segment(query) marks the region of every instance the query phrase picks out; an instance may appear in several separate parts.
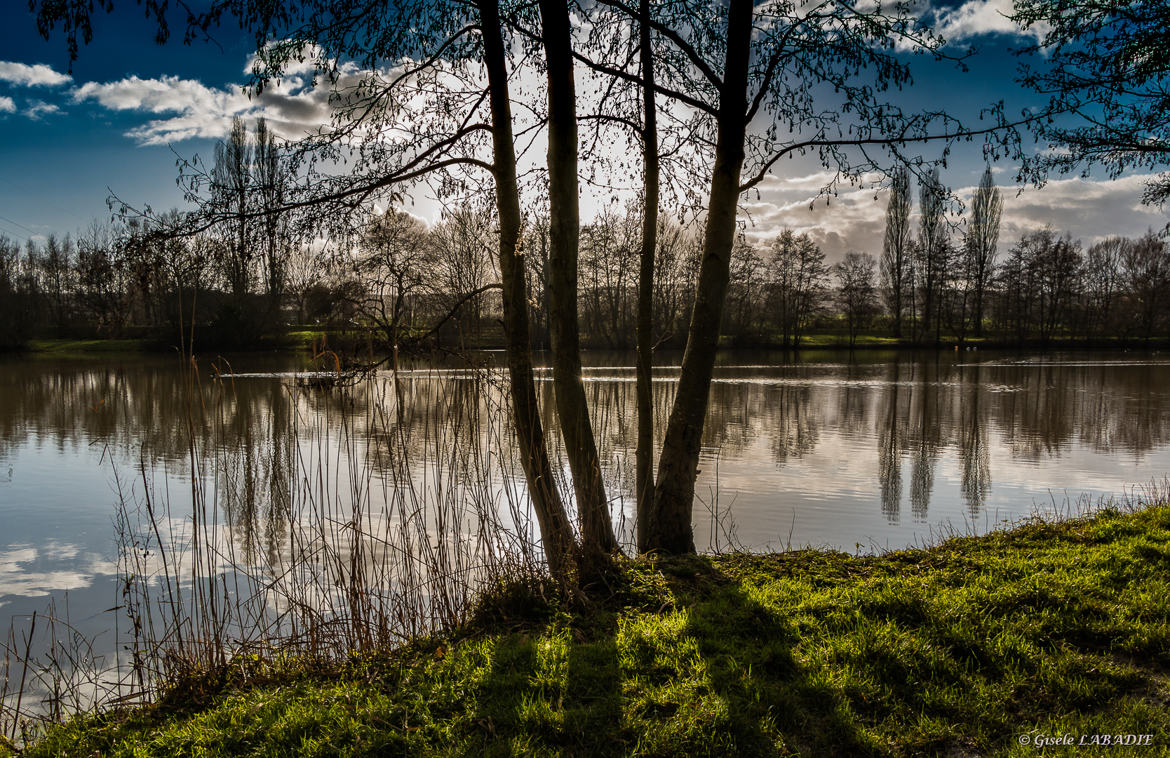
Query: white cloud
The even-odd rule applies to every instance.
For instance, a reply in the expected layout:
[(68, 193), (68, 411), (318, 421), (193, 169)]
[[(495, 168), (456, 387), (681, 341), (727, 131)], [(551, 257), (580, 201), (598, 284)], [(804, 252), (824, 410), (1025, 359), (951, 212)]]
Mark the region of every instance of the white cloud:
[(0, 61), (0, 80), (15, 84), (27, 86), (59, 86), (73, 81), (71, 76), (57, 72), (49, 66), (44, 64), (28, 64), (16, 62)]
[(0, 113), (16, 113), (16, 105), (12, 98), (3, 96), (0, 96)]
[(61, 109), (57, 105), (38, 100), (31, 101), (29, 107), (24, 111), (24, 115), (28, 118), (34, 120), (39, 120), (44, 116), (59, 113)]
[[(1079, 177), (1052, 181), (1040, 189), (1028, 188), (1016, 196), (1013, 188), (1004, 188), (1004, 207), (1001, 228), (1001, 250), (1011, 246), (1023, 233), (1051, 224), (1058, 233), (1068, 233), (1088, 246), (1109, 236), (1140, 236), (1150, 229), (1161, 229), (1168, 222), (1164, 212), (1140, 202), (1146, 183), (1155, 175), (1137, 174), (1115, 180), (1094, 180)], [(965, 188), (960, 194), (970, 196), (974, 188)]]
[[(93, 553), (82, 554), (77, 546), (51, 541), (41, 549), (28, 545), (10, 545), (0, 552), (0, 595), (30, 597), (45, 596), (54, 592), (83, 589), (91, 585), (95, 575), (112, 575), (118, 570), (115, 564)], [(44, 563), (62, 563), (68, 565), (45, 566)]]
[(142, 112), (166, 117), (151, 120), (128, 131), (127, 135), (144, 145), (160, 145), (196, 138), (218, 139), (228, 135), (233, 117), (239, 116), (249, 120), (264, 117), (275, 134), (288, 139), (297, 139), (318, 128), (328, 124), (333, 111), (329, 98), (329, 86), (323, 82), (313, 87), (297, 75), (270, 84), (261, 93), (249, 96), (240, 84), (220, 88), (210, 87), (198, 81), (171, 76), (147, 79), (132, 76), (118, 81), (104, 83), (88, 82), (73, 91), (75, 102), (94, 102), (110, 110)]
[(1012, 0), (968, 0), (957, 7), (946, 9), (938, 9), (935, 13), (935, 30), (949, 42), (966, 41), (978, 36), (990, 34), (1002, 34), (1041, 37), (1043, 30), (1039, 25), (1026, 30), (1008, 18), (1014, 12)]
[(197, 137), (217, 138), (227, 133), (233, 116), (247, 111), (251, 104), (243, 92), (210, 88), (197, 81), (171, 76), (148, 79), (133, 76), (119, 81), (104, 83), (89, 82), (74, 90), (73, 97), (76, 102), (93, 101), (110, 110), (143, 112), (155, 114), (176, 114), (168, 118), (151, 121), (130, 131), (128, 135), (143, 144), (162, 144)]
[(820, 190), (833, 179), (836, 173), (824, 171), (787, 179), (772, 176), (761, 183), (759, 199), (750, 198), (741, 203), (741, 208), (751, 216), (753, 224), (747, 231), (749, 238), (761, 243), (767, 242), (784, 228), (790, 228), (797, 232), (810, 235), (826, 254), (830, 263), (840, 260), (847, 251), (854, 250), (875, 253), (879, 251), (884, 228), (885, 193), (878, 193), (872, 188), (844, 186), (836, 197), (820, 197)]
[[(327, 62), (325, 50), (316, 44), (306, 43), (300, 47), (298, 54), (282, 68), (282, 78), (313, 74), (316, 70), (317, 62)], [(243, 70), (244, 75), (261, 74), (266, 68), (260, 60), (256, 53), (251, 53), (248, 58)], [(270, 48), (276, 43), (270, 43)]]
[[(1015, 185), (1000, 186), (1004, 198), (999, 249), (1004, 252), (1025, 233), (1049, 225), (1062, 234), (1067, 232), (1087, 246), (1110, 236), (1139, 236), (1149, 229), (1160, 229), (1166, 225), (1165, 213), (1139, 202), (1150, 175), (1131, 175), (1114, 181), (1077, 178), (1054, 180), (1039, 189), (1028, 187), (1017, 195)], [(888, 192), (867, 187), (845, 188), (827, 204), (817, 192), (833, 176), (827, 172), (788, 179), (772, 177), (761, 184), (760, 199), (746, 198), (740, 206), (754, 223), (746, 230), (750, 239), (764, 245), (784, 227), (808, 234), (820, 245), (830, 263), (838, 261), (847, 251), (856, 250), (878, 255), (882, 248)], [(956, 188), (955, 194), (969, 206), (975, 187)], [(914, 212), (911, 222), (917, 228), (917, 188), (913, 189)]]

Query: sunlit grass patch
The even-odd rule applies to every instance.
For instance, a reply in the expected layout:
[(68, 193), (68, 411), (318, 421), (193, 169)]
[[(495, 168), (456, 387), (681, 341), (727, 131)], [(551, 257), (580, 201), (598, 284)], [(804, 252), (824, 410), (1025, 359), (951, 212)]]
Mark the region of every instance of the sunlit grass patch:
[(127, 353), (140, 352), (146, 350), (149, 344), (147, 340), (141, 339), (113, 339), (101, 338), (99, 339), (55, 339), (33, 340), (29, 342), (29, 351), (36, 353), (47, 353), (56, 355), (65, 354), (113, 353)]

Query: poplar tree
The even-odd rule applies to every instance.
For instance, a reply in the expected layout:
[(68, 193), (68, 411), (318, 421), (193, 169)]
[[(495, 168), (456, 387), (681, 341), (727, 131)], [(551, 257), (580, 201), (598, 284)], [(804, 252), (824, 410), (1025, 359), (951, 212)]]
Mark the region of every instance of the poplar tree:
[(911, 198), (909, 184), (909, 172), (905, 167), (901, 167), (893, 173), (887, 210), (881, 262), (881, 270), (887, 306), (891, 316), (893, 337), (902, 338), (908, 287), (912, 286), (911, 235), (910, 215), (911, 211)]
[(965, 233), (964, 250), (967, 261), (965, 268), (974, 297), (974, 310), (973, 317), (976, 336), (982, 336), (983, 330), (985, 296), (993, 276), (998, 242), (1002, 209), (1002, 197), (1000, 191), (995, 187), (991, 169), (987, 166), (973, 198), (971, 218)]

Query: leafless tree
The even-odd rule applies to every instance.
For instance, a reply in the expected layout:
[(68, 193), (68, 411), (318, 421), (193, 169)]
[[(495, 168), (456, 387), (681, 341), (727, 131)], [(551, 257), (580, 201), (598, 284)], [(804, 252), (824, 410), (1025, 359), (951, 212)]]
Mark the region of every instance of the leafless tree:
[(920, 309), (916, 323), (916, 339), (920, 340), (929, 337), (933, 325), (937, 334), (942, 325), (938, 313), (944, 279), (948, 270), (948, 255), (950, 248), (946, 241), (947, 230), (944, 216), (946, 196), (946, 189), (941, 185), (937, 168), (924, 178), (920, 186), (920, 210), (918, 238), (916, 242), (914, 268)]
[(801, 337), (821, 305), (825, 293), (829, 271), (824, 254), (808, 235), (798, 235), (786, 228), (772, 242), (769, 263), (769, 305), (781, 332), (784, 347), (799, 347)]
[(486, 284), (497, 281), (492, 258), (495, 247), (495, 232), (492, 215), (468, 203), (458, 207), (447, 209), (430, 234), (435, 249), (438, 281), (446, 312), (456, 308), (455, 321), (462, 336), (478, 340), (485, 299), (474, 294), (483, 292)]
[(1163, 239), (1150, 232), (1121, 251), (1121, 259), (1123, 275), (1130, 301), (1129, 306), (1138, 327), (1138, 332), (1143, 340), (1149, 341), (1160, 322), (1165, 322), (1167, 306), (1170, 302), (1170, 248)]
[(973, 198), (971, 217), (966, 229), (964, 245), (965, 270), (970, 283), (973, 296), (973, 319), (976, 336), (982, 336), (983, 328), (985, 296), (993, 275), (999, 237), (1000, 222), (1002, 211), (1002, 197), (995, 185), (990, 167), (987, 167)]
[(252, 233), (253, 227), (250, 216), (252, 146), (249, 141), (245, 124), (241, 118), (235, 117), (227, 139), (216, 144), (215, 163), (212, 171), (211, 202), (224, 221), (226, 244), (220, 266), (233, 295), (240, 303), (253, 292), (253, 264), (256, 250)]
[(912, 301), (913, 274), (911, 251), (911, 227), (910, 223), (911, 201), (908, 169), (901, 167), (893, 173), (886, 215), (886, 223), (882, 250), (881, 269), (886, 301), (890, 313), (894, 337), (901, 337), (908, 298)]
[(838, 284), (836, 295), (838, 306), (845, 318), (851, 347), (855, 344), (858, 333), (869, 326), (877, 312), (877, 302), (874, 283), (875, 262), (872, 256), (864, 253), (853, 251), (847, 253), (844, 259), (832, 268)]
[(368, 221), (353, 254), (352, 269), (362, 286), (362, 294), (355, 304), (362, 316), (377, 326), (388, 346), (396, 353), (404, 338), (411, 336), (418, 323), (415, 317), (422, 296), (430, 290), (430, 272), (434, 267), (436, 252), (423, 221), (404, 211), (392, 208)]
[(1083, 310), (1082, 321), (1085, 333), (1102, 336), (1121, 332), (1117, 309), (1122, 283), (1122, 262), (1125, 250), (1133, 243), (1129, 240), (1119, 237), (1110, 237), (1093, 245), (1088, 249), (1083, 266)]

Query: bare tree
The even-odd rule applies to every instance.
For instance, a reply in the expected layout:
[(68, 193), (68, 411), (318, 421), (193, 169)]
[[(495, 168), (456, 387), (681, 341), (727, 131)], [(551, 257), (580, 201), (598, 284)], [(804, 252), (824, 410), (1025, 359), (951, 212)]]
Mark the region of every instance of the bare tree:
[(573, 481), (581, 527), (581, 549), (592, 569), (600, 564), (603, 555), (614, 552), (617, 546), (612, 527), (596, 444), (590, 420), (582, 378), (577, 304), (578, 300), (579, 211), (577, 106), (573, 64), (573, 43), (568, 4), (555, 0), (539, 0), (548, 94), (548, 184), (550, 223), (550, 270), (548, 294), (553, 376), (557, 411)]
[(1041, 242), (1034, 251), (1035, 255), (1034, 264), (1037, 270), (1036, 280), (1038, 287), (1037, 309), (1036, 318), (1040, 339), (1046, 343), (1061, 329), (1066, 330), (1071, 322), (1072, 308), (1078, 293), (1081, 271), (1080, 243), (1073, 241), (1069, 235), (1059, 237), (1049, 234), (1037, 239)]
[[(644, 548), (672, 553), (695, 552), (691, 515), (703, 428), (729, 276), (730, 256), (735, 237), (737, 202), (740, 194), (748, 120), (748, 92), (753, 10), (750, 0), (732, 0), (727, 10), (722, 78), (712, 74), (706, 84), (718, 90), (718, 108), (705, 107), (708, 112), (714, 111), (717, 132), (701, 263), (684, 358), (674, 402), (665, 433), (651, 512), (647, 514)], [(692, 59), (696, 64), (703, 59), (697, 56)]]
[(893, 173), (886, 215), (886, 224), (882, 250), (881, 269), (886, 300), (892, 323), (893, 337), (901, 337), (909, 292), (913, 285), (911, 249), (911, 227), (910, 223), (911, 201), (908, 169), (901, 167)]
[(825, 262), (825, 255), (808, 235), (797, 235), (790, 229), (785, 229), (776, 237), (771, 246), (772, 253), (769, 262), (769, 304), (781, 331), (782, 342), (785, 347), (798, 348), (801, 337), (820, 306), (826, 287), (829, 270)]
[(253, 180), (255, 187), (254, 194), (258, 195), (261, 212), (259, 242), (262, 249), (263, 279), (267, 301), (267, 320), (270, 326), (276, 317), (282, 304), (288, 277), (287, 264), (292, 243), (290, 238), (289, 219), (277, 211), (285, 204), (290, 178), (275, 137), (268, 127), (265, 119), (261, 118), (256, 122), (253, 153), (254, 163)]
[(291, 247), (285, 262), (286, 285), (295, 305), (297, 325), (304, 325), (308, 317), (308, 300), (315, 285), (319, 285), (322, 280), (322, 272), (327, 270), (325, 257), (318, 245), (303, 242)]
[(997, 275), (1000, 303), (1000, 322), (1006, 330), (1015, 332), (1017, 340), (1023, 342), (1033, 335), (1046, 342), (1061, 328), (1067, 327), (1079, 283), (1080, 262), (1079, 243), (1074, 243), (1068, 236), (1060, 237), (1049, 227), (1024, 234), (1012, 248)]
[(947, 259), (950, 248), (945, 237), (947, 233), (944, 216), (946, 189), (941, 185), (937, 168), (924, 178), (920, 186), (920, 210), (918, 240), (915, 249), (915, 269), (920, 310), (916, 325), (916, 339), (920, 340), (929, 335), (933, 324), (937, 333), (941, 326), (938, 312), (943, 282), (947, 272)]
[(38, 257), (40, 280), (40, 288), (47, 302), (50, 319), (55, 327), (60, 330), (67, 326), (69, 312), (68, 301), (72, 294), (73, 286), (73, 270), (74, 247), (70, 237), (59, 238), (51, 233), (46, 240), (43, 255)]
[(22, 265), (19, 244), (0, 234), (0, 322), (3, 326), (0, 330), (0, 351), (24, 347), (32, 336), (36, 323), (35, 282)]
[(631, 346), (630, 339), (634, 332), (635, 304), (637, 296), (638, 230), (641, 220), (640, 208), (630, 203), (622, 212), (609, 205), (603, 207), (594, 221), (582, 227), (581, 274), (584, 287), (580, 300), (583, 317), (583, 333), (597, 344), (612, 348), (627, 348)]
[(964, 243), (965, 267), (974, 297), (973, 318), (976, 336), (982, 336), (983, 328), (985, 295), (994, 273), (995, 260), (998, 244), (1002, 204), (1001, 194), (994, 184), (991, 168), (987, 166), (973, 198), (971, 218), (966, 230)]
[(211, 200), (217, 211), (225, 220), (227, 245), (224, 249), (225, 257), (219, 264), (231, 291), (240, 304), (252, 293), (253, 264), (255, 251), (250, 213), (252, 147), (248, 139), (245, 123), (239, 117), (235, 117), (227, 140), (217, 143), (215, 149), (215, 162), (212, 173)]
[(485, 284), (494, 280), (492, 254), (495, 246), (493, 220), (490, 214), (469, 204), (444, 211), (443, 216), (430, 233), (435, 250), (439, 287), (447, 310), (457, 309), (458, 314), (455, 318), (461, 336), (478, 340), (481, 319), (483, 314), (483, 299), (473, 294), (484, 291)]
[(375, 324), (395, 356), (404, 338), (412, 336), (417, 325), (415, 317), (420, 296), (431, 290), (428, 271), (432, 270), (436, 255), (425, 225), (421, 220), (404, 211), (392, 208), (370, 220), (363, 231), (352, 261), (352, 270), (362, 284), (363, 292), (355, 304), (364, 318)]
[(689, 310), (694, 298), (694, 288), (701, 255), (701, 240), (692, 227), (686, 228), (678, 223), (661, 218), (657, 235), (657, 246), (655, 266), (654, 319), (653, 344), (658, 345), (685, 331)]
[(529, 284), (529, 302), (532, 324), (532, 336), (535, 346), (546, 350), (549, 345), (547, 287), (549, 272), (549, 252), (548, 229), (549, 225), (547, 213), (542, 210), (530, 215), (525, 226), (523, 244), (526, 274)]
[(725, 331), (749, 339), (758, 338), (766, 322), (766, 313), (764, 308), (772, 278), (768, 264), (752, 244), (742, 235), (734, 247), (730, 273)]
[[(692, 552), (691, 513), (703, 427), (727, 289), (739, 195), (759, 185), (785, 156), (812, 154), (838, 178), (859, 176), (872, 169), (887, 172), (900, 163), (918, 164), (901, 151), (908, 144), (1005, 133), (1008, 125), (997, 112), (987, 128), (969, 131), (941, 112), (910, 114), (887, 105), (878, 94), (908, 81), (910, 72), (903, 60), (891, 52), (894, 38), (941, 58), (941, 41), (923, 32), (904, 7), (821, 2), (804, 3), (732, 1), (725, 5), (665, 5), (652, 28), (666, 40), (655, 86), (662, 95), (692, 108), (698, 122), (696, 142), (710, 157), (703, 251), (679, 382), (663, 442), (647, 547), (667, 552)], [(774, 127), (750, 132), (747, 125), (766, 113)], [(621, 0), (602, 0), (605, 6), (623, 8), (632, 19), (638, 14)], [(832, 90), (841, 100), (840, 107), (826, 106), (823, 93)], [(1012, 150), (1014, 145), (1006, 137), (997, 147)]]
[(1148, 233), (1121, 251), (1121, 258), (1123, 275), (1130, 301), (1130, 308), (1142, 339), (1148, 342), (1160, 324), (1166, 322), (1166, 310), (1170, 300), (1170, 245), (1152, 233)]
[(832, 269), (839, 285), (836, 292), (838, 305), (845, 318), (849, 336), (850, 347), (854, 345), (858, 333), (870, 324), (877, 310), (877, 301), (875, 293), (874, 280), (875, 261), (872, 256), (864, 253), (851, 251)]
[(126, 293), (124, 283), (120, 281), (120, 272), (115, 255), (115, 236), (109, 226), (95, 222), (78, 238), (78, 252), (76, 265), (78, 306), (81, 313), (96, 329), (99, 334), (117, 335), (126, 320)]
[(1084, 332), (1100, 337), (1116, 333), (1120, 326), (1117, 316), (1117, 306), (1122, 283), (1122, 261), (1126, 250), (1133, 242), (1125, 238), (1111, 237), (1091, 246), (1087, 252), (1083, 266), (1083, 320), (1085, 324)]
[(528, 303), (525, 266), (520, 247), (521, 215), (505, 48), (497, 0), (476, 0), (477, 18), (482, 35), (484, 68), (487, 74), (493, 149), (493, 169), (499, 224), (498, 256), (503, 292), (504, 325), (514, 426), (521, 451), (521, 462), (531, 495), (550, 570), (559, 581), (570, 582), (576, 569), (578, 553), (567, 513), (556, 487), (544, 437), (535, 389), (530, 340)]
[(635, 484), (637, 516), (637, 538), (640, 551), (649, 546), (647, 521), (651, 514), (653, 491), (653, 396), (652, 373), (654, 340), (653, 329), (654, 290), (658, 239), (660, 193), (660, 163), (651, 10), (650, 0), (639, 0), (638, 13), (639, 64), (641, 68), (643, 185), (643, 216), (638, 285), (637, 326), (636, 397), (638, 417)]

